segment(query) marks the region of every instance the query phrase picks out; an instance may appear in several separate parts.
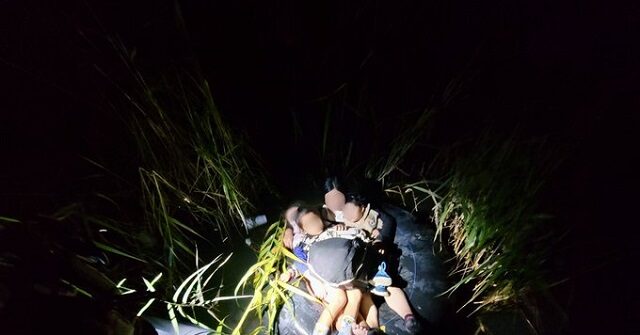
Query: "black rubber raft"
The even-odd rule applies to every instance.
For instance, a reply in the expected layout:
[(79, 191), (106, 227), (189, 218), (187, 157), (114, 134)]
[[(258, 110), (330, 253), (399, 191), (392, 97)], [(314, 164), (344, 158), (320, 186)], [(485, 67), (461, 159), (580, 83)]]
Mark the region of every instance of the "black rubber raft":
[[(438, 323), (442, 318), (445, 307), (442, 298), (437, 296), (446, 289), (445, 277), (442, 270), (441, 260), (433, 253), (433, 242), (434, 232), (424, 224), (418, 224), (413, 216), (408, 212), (400, 208), (386, 205), (383, 209), (397, 220), (397, 229), (394, 242), (402, 253), (400, 258), (399, 273), (406, 283), (403, 288), (411, 304), (415, 314), (425, 325)], [(311, 334), (314, 326), (322, 310), (322, 306), (298, 295), (293, 295), (291, 302), (291, 308), (283, 307), (278, 315), (278, 333), (284, 335), (298, 335)], [(404, 320), (389, 308), (382, 298), (376, 297), (374, 300), (379, 308), (379, 321), (387, 334), (408, 334), (404, 326)]]

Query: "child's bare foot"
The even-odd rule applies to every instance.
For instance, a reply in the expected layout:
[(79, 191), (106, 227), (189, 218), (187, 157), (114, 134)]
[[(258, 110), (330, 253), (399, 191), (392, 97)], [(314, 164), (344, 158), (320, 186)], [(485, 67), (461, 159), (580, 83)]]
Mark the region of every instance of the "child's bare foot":
[(369, 330), (368, 328), (358, 324), (353, 324), (352, 327), (352, 334), (355, 335), (367, 335)]

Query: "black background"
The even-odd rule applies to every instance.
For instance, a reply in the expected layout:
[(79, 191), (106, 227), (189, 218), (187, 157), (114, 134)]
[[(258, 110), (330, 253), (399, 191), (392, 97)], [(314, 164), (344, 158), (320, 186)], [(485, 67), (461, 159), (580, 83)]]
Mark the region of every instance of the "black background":
[[(322, 174), (318, 152), (325, 112), (319, 102), (346, 83), (351, 101), (357, 97), (389, 128), (376, 131), (382, 143), (396, 135), (403, 114), (419, 111), (439, 98), (451, 79), (462, 78), (463, 88), (452, 107), (437, 113), (429, 144), (437, 147), (472, 138), (488, 127), (505, 132), (518, 127), (525, 136), (550, 135), (552, 146), (572, 148), (544, 196), (558, 218), (567, 223), (571, 233), (562, 252), (571, 279), (558, 294), (568, 310), (573, 334), (617, 334), (637, 332), (640, 309), (633, 275), (636, 271), (637, 175), (631, 165), (637, 156), (639, 34), (640, 11), (637, 4), (586, 1), (179, 1), (186, 29), (176, 29), (175, 4), (170, 1), (112, 1), (108, 2), (3, 0), (0, 7), (0, 215), (22, 215), (53, 209), (88, 187), (86, 177), (93, 170), (79, 157), (86, 156), (114, 166), (128, 166), (137, 160), (119, 119), (108, 111), (109, 92), (114, 86), (96, 71), (96, 64), (116, 83), (121, 77), (104, 37), (117, 35), (130, 49), (136, 48), (137, 63), (145, 73), (157, 74), (185, 63), (198, 63), (225, 118), (250, 141), (280, 193), (300, 189), (309, 178)], [(352, 132), (357, 137), (366, 135), (365, 127), (337, 124), (335, 131)], [(294, 133), (294, 115), (303, 132)], [(349, 121), (367, 122), (355, 115)]]

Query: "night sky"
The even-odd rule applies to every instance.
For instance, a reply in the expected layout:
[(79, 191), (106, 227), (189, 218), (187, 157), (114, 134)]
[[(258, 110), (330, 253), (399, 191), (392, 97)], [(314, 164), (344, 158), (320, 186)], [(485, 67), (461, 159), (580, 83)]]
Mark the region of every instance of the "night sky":
[[(187, 64), (197, 68), (211, 85), (213, 96), (226, 121), (249, 141), (276, 188), (287, 200), (326, 172), (319, 152), (328, 98), (345, 97), (342, 104), (368, 110), (384, 128), (371, 128), (365, 116), (337, 107), (331, 112), (345, 116), (333, 125), (329, 133), (341, 133), (328, 143), (334, 148), (353, 138), (362, 160), (398, 134), (402, 118), (413, 116), (428, 106), (441, 106), (443, 92), (453, 79), (463, 84), (450, 106), (437, 112), (429, 131), (428, 148), (438, 148), (475, 138), (487, 128), (506, 134), (516, 129), (524, 137), (548, 136), (552, 147), (565, 148), (569, 152), (559, 170), (552, 176), (544, 200), (571, 231), (562, 258), (573, 279), (558, 294), (568, 310), (573, 334), (637, 334), (640, 309), (637, 285), (630, 285), (638, 263), (637, 207), (637, 173), (632, 164), (638, 158), (640, 22), (640, 5), (597, 1), (204, 1), (178, 1), (183, 21), (176, 20), (176, 4), (172, 1), (32, 1), (2, 0), (0, 8), (0, 216), (27, 216), (50, 211), (99, 185), (87, 181), (94, 170), (81, 157), (88, 157), (115, 167), (135, 165), (136, 151), (126, 140), (124, 125), (109, 107), (116, 83), (126, 77), (106, 39), (115, 36), (136, 53), (136, 65), (152, 77)], [(375, 132), (376, 143), (356, 139)]]

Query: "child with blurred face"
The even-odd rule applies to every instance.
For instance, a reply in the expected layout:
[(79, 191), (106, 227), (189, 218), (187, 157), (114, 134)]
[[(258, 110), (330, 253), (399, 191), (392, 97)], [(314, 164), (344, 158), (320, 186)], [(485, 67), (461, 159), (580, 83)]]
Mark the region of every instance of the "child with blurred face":
[[(393, 243), (393, 237), (395, 233), (395, 223), (392, 218), (388, 223), (386, 217), (371, 209), (370, 205), (362, 200), (354, 201), (353, 194), (345, 195), (335, 178), (328, 178), (324, 186), (324, 198), (325, 202), (323, 214), (325, 218), (334, 223), (339, 222), (344, 222), (344, 224), (335, 224), (332, 230), (343, 230), (349, 227), (357, 227), (368, 232), (370, 237), (375, 239), (374, 243), (378, 248), (381, 254), (385, 253), (384, 243), (376, 243), (387, 239), (386, 243)], [(421, 328), (413, 314), (405, 294), (402, 289), (390, 285), (388, 276), (379, 277), (377, 273), (373, 280), (376, 286), (371, 292), (375, 294), (384, 296), (386, 301), (391, 309), (404, 319), (405, 326), (411, 334), (421, 334)], [(317, 217), (309, 216), (301, 216), (296, 223), (294, 217), (298, 207), (294, 209), (290, 208), (286, 215), (291, 227), (286, 229), (283, 238), (283, 242), (290, 250), (297, 244), (293, 233), (295, 228), (296, 236), (317, 234), (322, 232)], [(367, 322), (373, 327), (377, 327), (377, 310), (372, 302), (364, 303), (368, 299), (364, 299), (361, 306), (363, 315), (367, 314), (370, 307), (374, 312), (371, 321), (367, 318)], [(352, 328), (354, 332), (363, 330), (355, 324)], [(382, 236), (382, 226), (386, 235)], [(370, 297), (366, 293), (363, 297)], [(289, 276), (286, 272), (283, 276)], [(326, 321), (321, 323), (327, 325)]]
[[(336, 320), (336, 316), (342, 314), (337, 320), (336, 327), (339, 331), (339, 335), (346, 334), (352, 334), (351, 328), (355, 323), (355, 319), (359, 308), (362, 297), (362, 292), (357, 288), (344, 289), (331, 286), (324, 286), (324, 298), (328, 301), (315, 326), (313, 335), (324, 335), (329, 334), (332, 325)], [(321, 216), (315, 211), (302, 208), (296, 208), (297, 215), (292, 211), (288, 218), (295, 222), (305, 235), (305, 241), (309, 240), (313, 243), (319, 239), (328, 238), (333, 238), (341, 234), (349, 234), (346, 231), (333, 228), (327, 228)], [(280, 280), (289, 281), (292, 276), (301, 275), (309, 276), (306, 269), (302, 275), (297, 271), (288, 271), (280, 275)], [(300, 246), (294, 249), (295, 254), (306, 262), (307, 255), (299, 253)], [(312, 283), (313, 292), (317, 293), (317, 283)]]
[(342, 214), (343, 209), (346, 201), (345, 196), (342, 192), (336, 189), (334, 189), (324, 194), (325, 204), (326, 208), (330, 210), (334, 214), (336, 221), (341, 222)]
[(380, 220), (378, 212), (372, 209), (371, 208), (370, 204), (364, 204), (354, 201), (348, 201), (343, 208), (343, 213), (345, 220), (345, 226), (361, 229), (368, 232), (369, 236), (377, 240), (380, 236), (380, 232), (383, 224), (382, 220)]
[(318, 235), (325, 230), (325, 226), (323, 221), (321, 217), (316, 213), (312, 212), (308, 212), (299, 217), (299, 224), (301, 229), (308, 235)]
[(325, 180), (323, 185), (324, 197), (324, 208), (328, 210), (326, 216), (329, 220), (337, 222), (344, 222), (342, 211), (346, 201), (344, 192), (341, 184), (336, 177), (330, 177)]
[[(385, 254), (384, 243), (376, 243), (382, 241), (381, 233), (384, 223), (379, 212), (372, 209), (370, 204), (365, 201), (364, 198), (356, 194), (348, 194), (345, 199), (346, 203), (343, 208), (346, 227), (356, 227), (370, 232), (370, 236), (376, 239), (374, 243), (379, 249), (380, 254)], [(414, 316), (403, 290), (398, 287), (393, 286), (393, 280), (386, 272), (386, 265), (384, 260), (381, 264), (382, 270), (377, 273), (373, 279), (375, 287), (371, 292), (377, 295), (384, 296), (386, 301), (393, 311), (404, 319), (405, 326), (411, 334), (419, 334), (421, 331), (421, 327)], [(393, 225), (384, 228), (388, 231)]]

